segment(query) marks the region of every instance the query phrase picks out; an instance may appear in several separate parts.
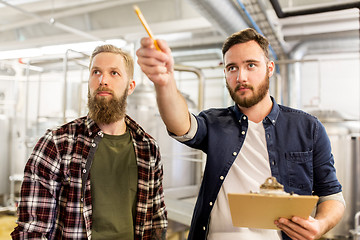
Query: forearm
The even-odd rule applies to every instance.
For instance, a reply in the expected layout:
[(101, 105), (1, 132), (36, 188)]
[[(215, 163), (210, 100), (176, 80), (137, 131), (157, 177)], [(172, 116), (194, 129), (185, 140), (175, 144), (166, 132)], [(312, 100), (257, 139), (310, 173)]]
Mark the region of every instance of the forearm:
[(167, 127), (168, 131), (178, 136), (186, 134), (190, 127), (190, 117), (185, 99), (183, 97), (176, 87), (176, 83), (174, 77), (174, 61), (171, 55), (171, 50), (165, 41), (161, 40), (157, 40), (159, 46), (161, 50), (160, 52), (155, 49), (153, 40), (149, 38), (143, 38), (141, 41), (141, 46), (136, 53), (138, 57), (138, 63), (142, 70), (154, 84), (156, 92), (159, 111), (164, 122)]
[(321, 228), (320, 231), (321, 235), (325, 234), (327, 232), (333, 228), (341, 219), (343, 215), (345, 210), (345, 206), (341, 202), (334, 200), (329, 200), (319, 204), (317, 207), (317, 211), (315, 217), (320, 223)]
[(190, 128), (190, 117), (186, 101), (176, 87), (175, 81), (174, 80), (170, 82), (165, 86), (156, 86), (157, 102), (160, 114), (166, 126), (168, 131), (178, 136), (186, 134)]
[(318, 205), (317, 212), (315, 218), (310, 217), (307, 219), (303, 219), (299, 217), (295, 216), (290, 219), (282, 218), (275, 221), (275, 224), (290, 237), (293, 239), (309, 239), (309, 240), (321, 238), (324, 234), (334, 227), (340, 220), (344, 212), (345, 207), (340, 201), (334, 200), (329, 200), (323, 202)]

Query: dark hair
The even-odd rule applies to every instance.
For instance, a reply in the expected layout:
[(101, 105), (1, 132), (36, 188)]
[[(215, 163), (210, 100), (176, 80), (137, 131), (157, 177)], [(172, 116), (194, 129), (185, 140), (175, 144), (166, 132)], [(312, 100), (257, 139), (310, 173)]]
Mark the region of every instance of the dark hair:
[(223, 45), (222, 50), (223, 58), (225, 54), (232, 46), (233, 46), (240, 43), (245, 43), (253, 40), (253, 41), (257, 42), (263, 51), (265, 55), (266, 58), (269, 59), (269, 51), (268, 49), (269, 45), (269, 41), (263, 36), (251, 28), (247, 28), (247, 29), (242, 30), (233, 34), (227, 38)]
[(102, 45), (95, 48), (90, 58), (90, 66), (89, 66), (90, 68), (94, 57), (98, 54), (103, 52), (107, 52), (121, 55), (123, 57), (126, 69), (129, 79), (133, 79), (134, 69), (134, 63), (133, 59), (130, 54), (115, 46), (110, 44), (105, 44), (107, 45)]

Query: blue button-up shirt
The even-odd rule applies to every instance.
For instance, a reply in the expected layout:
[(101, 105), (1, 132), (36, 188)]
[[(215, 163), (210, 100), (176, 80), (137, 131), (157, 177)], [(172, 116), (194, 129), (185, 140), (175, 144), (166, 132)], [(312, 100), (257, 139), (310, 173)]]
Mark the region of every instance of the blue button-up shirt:
[[(341, 192), (341, 185), (337, 179), (334, 166), (334, 161), (329, 140), (324, 127), (318, 119), (302, 111), (279, 105), (272, 97), (273, 105), (270, 113), (263, 121), (270, 166), (272, 175), (283, 185), (286, 192), (302, 195), (309, 195), (326, 196)], [(227, 108), (206, 110), (196, 116), (197, 128), (195, 136), (190, 140), (183, 142), (187, 145), (204, 151), (207, 155), (207, 160), (202, 183), (194, 211), (188, 240), (197, 240), (206, 239), (209, 223), (210, 214), (214, 203), (225, 178), (244, 142), (248, 127), (248, 119), (240, 110), (237, 105)], [(284, 233), (282, 239), (289, 239)]]

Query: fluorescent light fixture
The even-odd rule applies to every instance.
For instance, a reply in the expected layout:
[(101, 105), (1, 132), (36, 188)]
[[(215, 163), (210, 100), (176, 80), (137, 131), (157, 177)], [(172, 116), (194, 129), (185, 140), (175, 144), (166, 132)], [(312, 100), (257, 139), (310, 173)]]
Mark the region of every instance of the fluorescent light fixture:
[(0, 59), (13, 59), (24, 58), (41, 56), (41, 52), (36, 48), (32, 48), (28, 49), (15, 50), (5, 51), (0, 51)]
[(93, 51), (96, 46), (102, 45), (106, 43), (114, 45), (114, 46), (122, 48), (128, 43), (121, 39), (111, 39), (104, 42), (98, 41), (75, 43), (69, 44), (55, 45), (45, 46), (37, 48), (33, 48), (17, 50), (0, 51), (0, 59), (10, 59), (29, 58), (50, 55), (54, 55), (65, 54), (67, 50), (71, 49), (75, 51), (80, 52), (88, 53)]
[[(5, 0), (5, 2), (11, 3), (13, 5), (17, 5), (30, 3), (34, 2), (38, 2), (41, 0), (10, 0), (12, 1), (8, 0)], [(5, 7), (5, 5), (0, 4), (0, 8)]]
[(179, 33), (161, 34), (156, 35), (156, 38), (159, 39), (163, 39), (169, 42), (177, 40), (182, 40), (191, 39), (192, 37), (192, 33), (190, 32), (181, 32)]

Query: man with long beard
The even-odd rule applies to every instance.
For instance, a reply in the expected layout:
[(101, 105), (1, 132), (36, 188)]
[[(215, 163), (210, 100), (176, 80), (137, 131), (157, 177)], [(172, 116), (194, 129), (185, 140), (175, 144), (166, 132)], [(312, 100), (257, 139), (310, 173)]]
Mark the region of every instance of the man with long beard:
[(110, 45), (102, 45), (94, 50), (90, 59), (90, 69), (88, 97), (89, 115), (65, 124), (57, 129), (49, 130), (38, 142), (25, 167), (24, 179), (21, 190), (21, 198), (18, 209), (18, 225), (12, 233), (13, 239), (100, 239), (104, 240), (129, 239), (165, 239), (166, 235), (167, 222), (162, 185), (163, 171), (158, 145), (136, 122), (126, 115), (126, 98), (134, 91), (135, 85), (133, 78), (134, 64), (130, 55), (120, 49)]
[[(157, 40), (161, 51), (157, 51), (151, 39), (147, 38), (141, 39), (141, 47), (137, 52), (138, 62), (142, 70), (155, 85), (159, 110), (166, 127), (173, 137), (187, 145), (204, 151), (208, 156), (202, 182), (194, 211), (188, 240), (225, 240), (242, 239), (246, 240), (311, 239), (318, 239), (340, 221), (344, 211), (344, 203), (340, 184), (337, 179), (329, 139), (322, 124), (314, 117), (299, 110), (292, 109), (278, 104), (269, 94), (269, 79), (272, 75), (275, 67), (274, 62), (270, 61), (268, 51), (269, 41), (252, 29), (246, 29), (229, 36), (223, 45), (224, 72), (227, 88), (236, 105), (226, 108), (204, 110), (197, 115), (189, 114), (186, 102), (177, 89), (174, 77), (173, 59), (170, 50), (165, 41)], [(280, 218), (273, 223), (282, 231), (265, 229), (241, 228), (233, 226), (227, 197), (227, 193), (240, 193), (259, 192), (260, 185), (271, 175), (284, 185), (285, 192), (292, 192), (302, 195), (316, 195), (320, 197), (315, 217), (304, 219), (295, 216), (290, 219)]]

